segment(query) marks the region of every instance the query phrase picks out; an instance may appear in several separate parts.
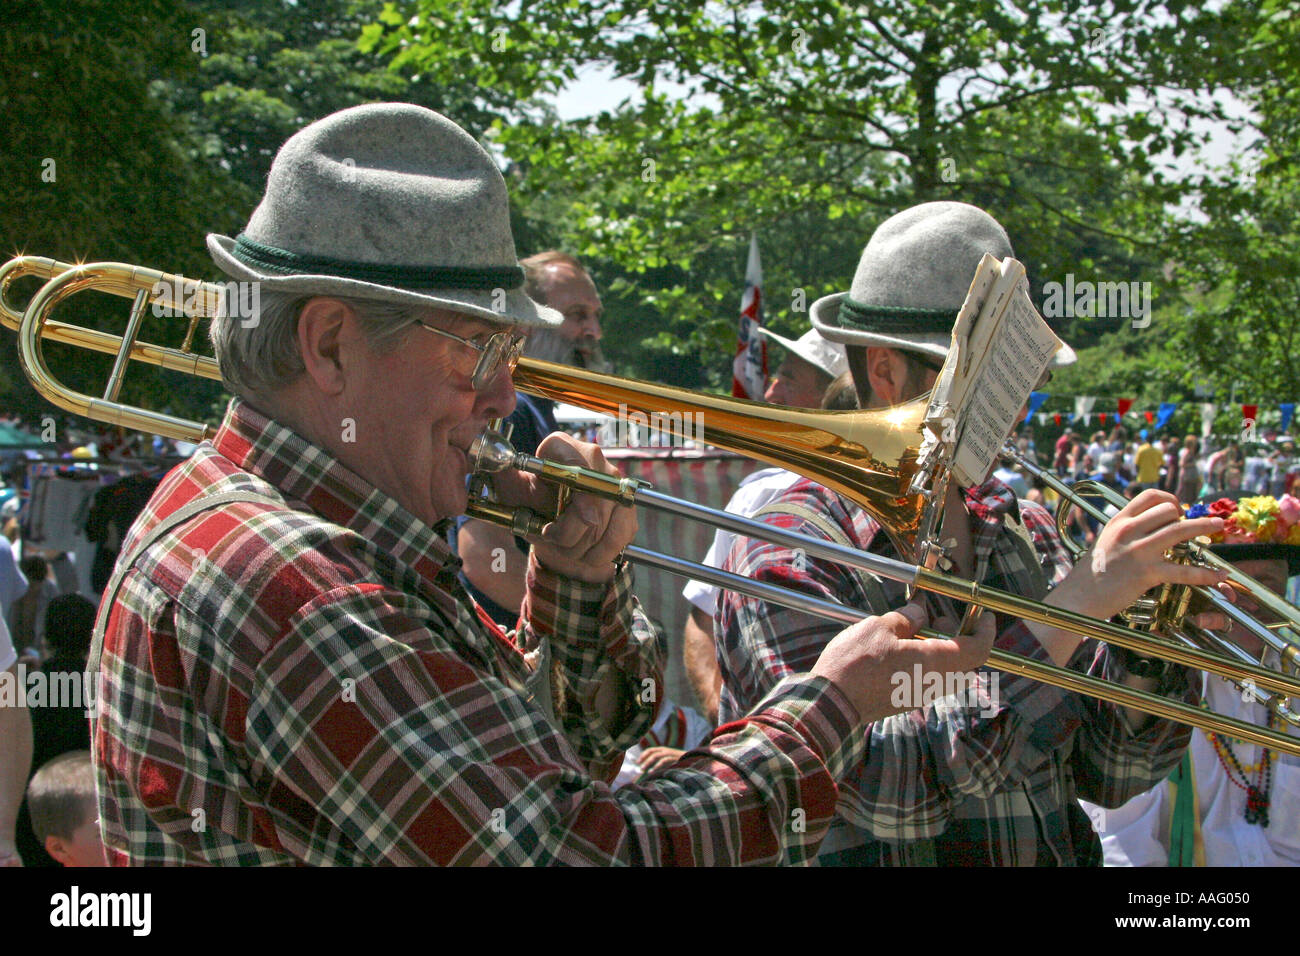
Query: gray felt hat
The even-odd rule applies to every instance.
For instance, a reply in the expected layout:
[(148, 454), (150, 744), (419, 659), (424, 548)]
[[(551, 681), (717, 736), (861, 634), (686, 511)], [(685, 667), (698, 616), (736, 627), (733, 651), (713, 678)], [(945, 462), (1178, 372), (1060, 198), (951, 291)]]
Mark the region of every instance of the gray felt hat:
[[(1015, 255), (1006, 232), (989, 214), (970, 204), (946, 201), (920, 204), (894, 215), (877, 228), (862, 253), (849, 292), (820, 297), (811, 308), (812, 324), (826, 339), (846, 345), (881, 346), (944, 358), (951, 341), (951, 331), (981, 259), (986, 252), (1000, 259)], [(1075, 361), (1074, 352), (1066, 346), (1057, 353), (1053, 364), (1062, 365)]]
[(271, 168), (264, 197), (239, 237), (208, 235), (208, 249), (218, 267), (237, 280), (261, 282), (265, 288), (308, 294), (343, 295), (382, 302), (450, 309), (504, 325), (553, 328), (562, 322), (560, 313), (535, 303), (523, 291), (524, 277), (516, 256), (504, 179), (490, 156), (472, 137), (445, 116), (411, 104), (383, 103), (353, 107), (327, 116), (296, 133), (280, 149)]

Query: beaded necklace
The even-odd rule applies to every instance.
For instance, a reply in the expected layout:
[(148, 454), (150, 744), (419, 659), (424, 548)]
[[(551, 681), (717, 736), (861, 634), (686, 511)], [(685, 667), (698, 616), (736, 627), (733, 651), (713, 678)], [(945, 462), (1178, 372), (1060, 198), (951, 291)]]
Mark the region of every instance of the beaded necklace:
[[(1262, 747), (1262, 757), (1258, 763), (1244, 767), (1237, 758), (1228, 740), (1211, 731), (1208, 736), (1229, 781), (1235, 786), (1246, 791), (1247, 801), (1244, 813), (1245, 822), (1265, 828), (1269, 827), (1269, 814), (1272, 777), (1272, 751)], [(1275, 718), (1270, 714), (1267, 723), (1272, 729)], [(1255, 783), (1251, 784), (1249, 776), (1255, 773)], [(1241, 780), (1237, 779), (1233, 773), (1234, 767)]]

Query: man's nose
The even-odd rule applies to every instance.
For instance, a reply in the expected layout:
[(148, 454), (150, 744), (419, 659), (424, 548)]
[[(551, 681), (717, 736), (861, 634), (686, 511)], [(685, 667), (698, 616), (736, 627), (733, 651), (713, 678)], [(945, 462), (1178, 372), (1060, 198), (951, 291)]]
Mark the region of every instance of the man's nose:
[(476, 394), (475, 411), (488, 419), (508, 417), (513, 411), (517, 403), (517, 397), (509, 368), (504, 364)]
[(603, 337), (603, 331), (599, 320), (596, 316), (591, 315), (584, 321), (582, 329), (584, 335), (599, 340)]

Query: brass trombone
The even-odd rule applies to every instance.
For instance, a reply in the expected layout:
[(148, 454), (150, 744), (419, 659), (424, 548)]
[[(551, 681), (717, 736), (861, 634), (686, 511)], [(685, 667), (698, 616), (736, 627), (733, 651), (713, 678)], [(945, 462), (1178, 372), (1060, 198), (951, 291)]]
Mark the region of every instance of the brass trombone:
[[(101, 421), (187, 441), (201, 441), (213, 432), (208, 425), (125, 405), (116, 399), (130, 359), (212, 379), (220, 379), (215, 359), (192, 351), (195, 323), (218, 308), (224, 288), (118, 263), (70, 264), (22, 256), (0, 267), (0, 322), (18, 331), (20, 361), (37, 392), (59, 407)], [(703, 418), (703, 441), (791, 469), (842, 493), (870, 511), (902, 553), (912, 553), (926, 506), (925, 498), (910, 491), (927, 403), (920, 399), (887, 409), (832, 412), (781, 408), (629, 380), (525, 359), (516, 370), (515, 383), (519, 390), (609, 414), (636, 413), (656, 417), (670, 431), (698, 412)], [(662, 495), (632, 482), (522, 456), (488, 436), (477, 445), (475, 458), (484, 471), (513, 467), (537, 473), (561, 486), (704, 520), (733, 532), (802, 549), (808, 555), (835, 561), (970, 604), (1063, 629), (1258, 687), (1281, 697), (1300, 697), (1300, 680), (1245, 661), (1227, 661), (1198, 647), (1174, 644), (1137, 630), (1062, 610), (914, 564), (854, 550)], [(995, 650), (989, 658), (991, 667), (1299, 756), (1300, 739), (1110, 682)], [(864, 613), (681, 560), (630, 548), (627, 555), (637, 561), (846, 622), (858, 620)], [(51, 377), (40, 349), (47, 339), (117, 356), (109, 383), (100, 398), (75, 392)], [(92, 288), (135, 300), (125, 335), (118, 336), (51, 320), (49, 310), (75, 292)], [(145, 310), (156, 301), (189, 319), (185, 343), (178, 350), (137, 341)], [(470, 513), (525, 531), (539, 529), (547, 518), (475, 500)], [(12, 282), (26, 274), (48, 280), (21, 312), (8, 298)]]

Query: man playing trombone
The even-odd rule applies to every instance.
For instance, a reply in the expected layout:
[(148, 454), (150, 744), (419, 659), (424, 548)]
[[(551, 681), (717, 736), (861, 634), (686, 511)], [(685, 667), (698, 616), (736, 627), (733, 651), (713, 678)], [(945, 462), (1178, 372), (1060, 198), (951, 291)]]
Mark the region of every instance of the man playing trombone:
[[(1120, 709), (1024, 678), (983, 672), (956, 692), (936, 698), (901, 674), (896, 701), (914, 709), (870, 726), (865, 757), (841, 787), (839, 815), (818, 856), (823, 864), (900, 865), (1065, 865), (1101, 863), (1098, 843), (1075, 795), (1112, 807), (1157, 783), (1176, 765), (1190, 737), (1187, 727)], [(946, 354), (952, 325), (982, 255), (1012, 256), (1005, 232), (989, 215), (967, 204), (944, 202), (915, 206), (882, 223), (864, 250), (849, 292), (826, 297), (813, 304), (812, 322), (825, 338), (845, 345), (862, 408), (890, 406), (929, 393)], [(1136, 498), (1103, 531), (1089, 559), (1073, 567), (1047, 513), (991, 478), (978, 488), (951, 488), (943, 504), (942, 530), (954, 574), (1098, 618), (1113, 616), (1145, 591), (1165, 581), (1205, 585), (1223, 580), (1215, 571), (1167, 563), (1163, 555), (1175, 544), (1219, 528), (1212, 518), (1182, 522), (1173, 496), (1149, 490)], [(835, 632), (820, 619), (728, 592), (720, 604), (721, 721), (741, 715), (787, 674), (804, 670)], [(727, 561), (727, 570), (877, 613), (902, 605), (902, 587), (770, 544), (740, 538)], [(1184, 670), (1139, 660), (1048, 627), (999, 618), (997, 647), (1192, 702), (1197, 695)], [(867, 551), (892, 552), (881, 526), (853, 503), (806, 479), (756, 515), (769, 524)], [(959, 609), (939, 603), (938, 612), (956, 619)]]
[[(504, 182), (492, 158), (456, 124), (420, 106), (376, 104), (341, 111), (300, 131), (278, 152), (263, 199), (241, 236), (208, 238), (217, 266), (239, 282), (259, 282), (261, 310), (254, 316), (218, 315), (211, 331), (223, 379), (236, 396), (213, 440), (165, 478), (126, 541), (103, 602), (90, 667), (100, 674), (99, 706), (92, 727), (102, 832), (112, 864), (611, 863), (773, 863), (809, 859), (833, 817), (837, 779), (863, 756), (860, 724), (890, 714), (889, 677), (900, 669), (963, 670), (987, 659), (993, 628), (961, 642), (909, 640), (926, 616), (914, 607), (854, 624), (749, 713), (658, 777), (612, 793), (606, 783), (627, 747), (645, 734), (661, 696), (656, 644), (630, 593), (630, 574), (620, 556), (637, 529), (631, 510), (579, 494), (532, 542), (520, 631), (509, 636), (490, 623), (464, 591), (441, 529), (466, 508), (471, 445), (490, 420), (510, 414), (521, 327), (558, 327), (560, 316), (522, 293)], [(557, 493), (514, 471), (496, 476), (505, 503), (554, 508)], [(544, 456), (612, 474), (596, 447), (553, 434), (537, 450)]]

